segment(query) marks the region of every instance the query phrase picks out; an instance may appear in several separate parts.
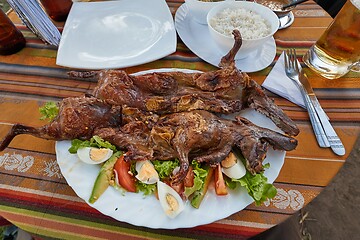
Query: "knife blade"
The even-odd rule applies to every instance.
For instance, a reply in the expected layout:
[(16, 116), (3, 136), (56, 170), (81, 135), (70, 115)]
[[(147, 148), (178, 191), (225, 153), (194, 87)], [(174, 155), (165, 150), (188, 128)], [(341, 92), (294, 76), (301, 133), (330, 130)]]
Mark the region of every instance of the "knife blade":
[(303, 69), (301, 69), (299, 75), (299, 79), (307, 93), (312, 103), (319, 118), (320, 122), (323, 127), (325, 133), (330, 144), (332, 151), (336, 154), (342, 157), (345, 153), (345, 149), (340, 139), (329, 121), (328, 117), (318, 101), (313, 90)]

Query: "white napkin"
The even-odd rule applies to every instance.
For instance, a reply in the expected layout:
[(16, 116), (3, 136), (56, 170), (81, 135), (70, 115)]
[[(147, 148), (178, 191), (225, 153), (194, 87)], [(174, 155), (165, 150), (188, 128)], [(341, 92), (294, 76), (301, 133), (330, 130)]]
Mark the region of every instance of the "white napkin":
[(287, 99), (292, 102), (300, 106), (305, 108), (305, 104), (302, 96), (299, 89), (296, 85), (292, 80), (288, 78), (285, 72), (284, 57), (284, 52), (283, 52), (276, 63), (271, 71), (263, 83), (262, 86), (272, 92)]

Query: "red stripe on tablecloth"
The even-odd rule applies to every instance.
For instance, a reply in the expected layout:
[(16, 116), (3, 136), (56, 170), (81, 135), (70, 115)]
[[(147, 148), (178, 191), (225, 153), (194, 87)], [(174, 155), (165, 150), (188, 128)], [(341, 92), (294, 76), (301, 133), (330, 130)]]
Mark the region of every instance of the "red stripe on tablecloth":
[(292, 48), (305, 48), (307, 49), (311, 47), (314, 43), (314, 41), (294, 41), (284, 40), (276, 39), (276, 44), (278, 48), (287, 48), (285, 49)]
[(25, 192), (15, 191), (7, 189), (0, 189), (0, 195), (1, 199), (6, 199), (14, 203), (18, 202), (23, 205), (37, 205), (40, 203), (43, 205), (48, 206), (48, 208), (54, 207), (57, 208), (66, 209), (74, 211), (79, 211), (89, 213), (100, 213), (95, 209), (90, 207), (84, 202), (77, 202), (71, 201), (67, 199), (62, 199), (51, 196), (52, 197), (46, 196), (42, 196), (39, 199), (39, 195)]
[(267, 229), (254, 228), (252, 227), (239, 226), (239, 227), (232, 225), (223, 224), (217, 223), (216, 222), (211, 224), (195, 227), (195, 229), (204, 231), (209, 232), (213, 232), (227, 234), (238, 235), (248, 237), (253, 236)]
[[(42, 202), (41, 206), (47, 206), (43, 211), (50, 214), (54, 213), (60, 216), (68, 217), (67, 213), (71, 212), (85, 221), (93, 221), (94, 215), (90, 214), (95, 213), (97, 221), (100, 219), (104, 219), (112, 220), (110, 218), (98, 213), (99, 212), (82, 202), (67, 201), (61, 198), (45, 196), (41, 196), (41, 200), (37, 195), (25, 192), (15, 192), (11, 190), (0, 189), (0, 195), (2, 200), (12, 202), (14, 206), (21, 203), (21, 208), (32, 210), (38, 206), (40, 206), (36, 203)], [(202, 235), (204, 232), (209, 233), (213, 236), (223, 236), (227, 235), (240, 236), (252, 236), (263, 231), (263, 228), (250, 227), (244, 226), (235, 221), (233, 225), (231, 221), (224, 223), (216, 223), (185, 230), (190, 233)], [(2, 196), (6, 190), (11, 197), (12, 198), (6, 198)], [(123, 223), (118, 222), (120, 227)], [(167, 229), (166, 234), (170, 234)], [(59, 214), (59, 209), (61, 209), (61, 213)], [(9, 220), (16, 221), (10, 218), (9, 218)], [(25, 224), (25, 220), (23, 220)]]
[[(26, 225), (33, 225), (34, 220), (39, 221), (40, 225), (39, 224), (36, 226), (40, 226), (39, 229), (46, 229), (46, 231), (58, 232), (60, 237), (62, 232), (64, 232), (78, 235), (91, 236), (94, 238), (105, 239), (119, 239), (119, 237), (123, 237), (130, 240), (144, 239), (143, 237), (139, 237), (114, 230), (109, 230), (101, 227), (97, 228), (76, 224), (69, 223), (63, 220), (62, 221), (58, 220), (53, 220), (49, 218), (42, 218), (44, 217), (39, 218), (34, 216), (28, 216), (23, 214), (19, 214), (10, 212), (3, 212), (4, 216), (8, 219), (15, 223), (19, 223), (24, 224), (24, 228), (26, 231)], [(37, 231), (33, 233), (38, 234)]]
[(4, 226), (11, 225), (11, 223), (4, 218), (0, 216), (0, 226)]

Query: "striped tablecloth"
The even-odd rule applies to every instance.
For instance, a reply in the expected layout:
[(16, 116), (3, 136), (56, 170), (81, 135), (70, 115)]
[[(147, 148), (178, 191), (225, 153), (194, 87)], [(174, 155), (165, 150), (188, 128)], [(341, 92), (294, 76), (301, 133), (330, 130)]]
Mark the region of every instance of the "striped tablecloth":
[[(296, 150), (287, 153), (284, 165), (275, 183), (279, 193), (275, 198), (260, 206), (252, 204), (245, 209), (227, 218), (210, 224), (187, 229), (167, 230), (159, 230), (140, 227), (117, 221), (100, 213), (81, 200), (67, 184), (60, 171), (54, 152), (54, 142), (23, 135), (17, 137), (7, 149), (0, 153), (0, 216), (34, 235), (43, 238), (78, 239), (183, 239), (187, 238), (204, 239), (246, 238), (257, 234), (278, 224), (303, 207), (319, 194), (327, 185), (342, 166), (351, 151), (360, 131), (360, 74), (351, 73), (340, 79), (331, 81), (320, 78), (306, 68), (307, 73), (318, 97), (346, 148), (346, 155), (342, 157), (334, 155), (330, 149), (319, 149), (311, 128), (307, 113), (301, 108), (282, 98), (270, 93), (273, 98), (298, 125), (301, 131), (298, 137), (299, 144)], [(0, 57), (0, 136), (3, 137), (14, 123), (21, 123), (34, 126), (44, 125), (39, 119), (38, 108), (48, 100), (59, 100), (65, 97), (80, 95), (94, 88), (96, 83), (83, 80), (68, 79), (67, 73), (68, 69), (60, 67), (55, 64), (57, 49), (44, 44), (19, 22), (14, 13), (9, 13), (13, 20), (22, 31), (27, 40), (26, 48), (14, 55)], [(294, 9), (295, 20), (291, 27), (277, 32), (275, 36), (277, 53), (273, 63), (264, 70), (250, 74), (257, 82), (262, 83), (283, 50), (295, 46), (300, 57), (314, 42), (330, 23), (331, 19), (318, 5), (311, 1)], [(216, 69), (195, 56), (178, 38), (177, 52), (162, 59), (142, 65), (125, 69), (128, 73), (157, 68), (186, 68), (206, 71)], [(178, 0), (168, 0), (168, 4), (173, 14), (184, 1)], [(58, 23), (60, 30), (63, 23)]]

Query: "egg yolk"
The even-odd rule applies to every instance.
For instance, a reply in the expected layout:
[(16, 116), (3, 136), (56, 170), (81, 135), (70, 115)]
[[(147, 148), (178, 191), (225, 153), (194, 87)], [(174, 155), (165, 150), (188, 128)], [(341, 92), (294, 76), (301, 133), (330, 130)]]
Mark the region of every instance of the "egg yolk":
[(104, 148), (100, 149), (95, 148), (91, 149), (89, 153), (90, 155), (90, 159), (94, 161), (99, 161), (103, 159), (107, 155), (108, 149)]
[(167, 195), (166, 193), (166, 201), (169, 207), (169, 211), (168, 209), (169, 212), (173, 212), (177, 210), (179, 208), (179, 204), (176, 199), (175, 197), (168, 193)]
[(223, 161), (222, 159), (221, 166), (225, 168), (229, 168), (235, 165), (237, 161), (237, 159), (234, 153), (230, 152), (230, 153)]
[(147, 162), (145, 162), (141, 168), (138, 174), (138, 179), (141, 181), (145, 181), (149, 179), (157, 174), (156, 170), (154, 168), (151, 163)]

